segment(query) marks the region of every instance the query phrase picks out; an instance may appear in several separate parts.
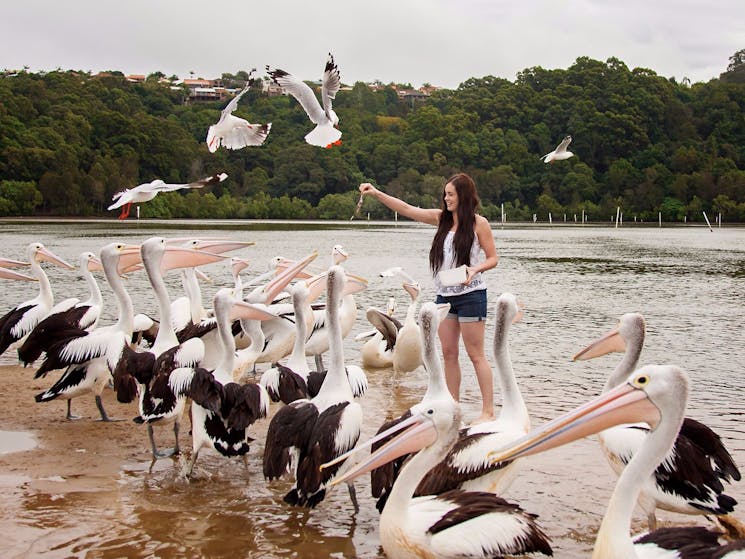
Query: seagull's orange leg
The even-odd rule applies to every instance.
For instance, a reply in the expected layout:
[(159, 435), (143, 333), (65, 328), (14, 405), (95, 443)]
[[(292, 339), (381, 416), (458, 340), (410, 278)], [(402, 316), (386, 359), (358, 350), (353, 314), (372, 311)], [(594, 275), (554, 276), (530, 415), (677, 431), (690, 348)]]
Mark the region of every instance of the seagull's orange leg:
[(123, 220), (128, 218), (131, 206), (131, 203), (132, 202), (128, 203), (123, 207), (122, 212), (119, 217), (118, 219)]

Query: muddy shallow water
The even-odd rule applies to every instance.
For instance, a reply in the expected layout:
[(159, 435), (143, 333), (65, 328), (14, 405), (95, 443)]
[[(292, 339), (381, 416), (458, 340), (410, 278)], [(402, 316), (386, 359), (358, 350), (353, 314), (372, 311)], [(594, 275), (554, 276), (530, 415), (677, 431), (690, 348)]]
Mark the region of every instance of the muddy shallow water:
[[(34, 403), (33, 395), (52, 384), (54, 375), (34, 381), (32, 369), (19, 368), (12, 349), (0, 357), (0, 399), (0, 525), (4, 557), (382, 557), (377, 530), (378, 515), (365, 478), (356, 483), (361, 509), (355, 516), (346, 489), (336, 489), (313, 511), (289, 508), (282, 500), (290, 481), (265, 482), (260, 469), (267, 420), (257, 423), (247, 465), (206, 452), (200, 455), (194, 480), (180, 479), (181, 459), (163, 459), (152, 465), (145, 428), (131, 422), (136, 407), (117, 403), (109, 389), (103, 395), (109, 414), (127, 421), (102, 424), (90, 397), (73, 400), (73, 410), (84, 418), (73, 423), (64, 419), (65, 402)], [(535, 426), (597, 394), (620, 356), (609, 356), (590, 362), (572, 364), (570, 355), (612, 327), (623, 312), (640, 311), (647, 317), (647, 339), (641, 363), (677, 363), (688, 371), (693, 384), (688, 414), (718, 431), (740, 467), (745, 467), (743, 336), (745, 277), (745, 229), (665, 228), (520, 227), (504, 229), (493, 227), (501, 263), (487, 275), (490, 304), (501, 291), (514, 291), (525, 304), (525, 318), (511, 329), (511, 360)], [(94, 222), (81, 224), (0, 222), (4, 257), (23, 259), (25, 244), (38, 239), (71, 263), (82, 250), (97, 250), (110, 240), (140, 241), (150, 236), (221, 235), (258, 243), (241, 253), (255, 263), (247, 274), (258, 273), (276, 253), (295, 258), (318, 248), (321, 262), (334, 244), (340, 243), (351, 253), (346, 268), (371, 280), (367, 290), (357, 295), (358, 319), (345, 344), (345, 359), (358, 364), (359, 343), (353, 336), (369, 328), (363, 312), (368, 305), (383, 307), (391, 293), (398, 299), (397, 314), (403, 318), (409, 300), (396, 281), (376, 276), (386, 266), (401, 265), (423, 283), (422, 300), (432, 299), (432, 284), (426, 271), (427, 251), (433, 230), (423, 226), (357, 223), (336, 225), (157, 222), (128, 223)], [(539, 516), (539, 522), (552, 539), (555, 557), (588, 557), (615, 479), (595, 440), (587, 439), (529, 460), (506, 496)], [(422, 397), (427, 379), (422, 368), (398, 380), (386, 369), (368, 371), (369, 392), (360, 400), (366, 417), (362, 438), (371, 437), (386, 416), (398, 415)], [(77, 273), (46, 266), (57, 300), (73, 296), (86, 298), (85, 286)], [(466, 420), (479, 415), (479, 392), (468, 360), (463, 358), (464, 379), (462, 404)], [(35, 295), (34, 286), (3, 280), (0, 307), (2, 313)], [(127, 281), (137, 312), (155, 312), (155, 305), (143, 273)], [(202, 286), (205, 301), (230, 278), (228, 268), (214, 265), (205, 269), (215, 283)], [(704, 518), (659, 513), (664, 524), (708, 524)], [(178, 273), (167, 276), (172, 297), (182, 295)], [(744, 502), (745, 488), (742, 482), (727, 487), (727, 493)], [(155, 429), (160, 445), (171, 444), (170, 429)], [(180, 441), (188, 456), (191, 443), (185, 428)], [(633, 528), (644, 529), (640, 513)], [(111, 292), (100, 278), (105, 299)], [(113, 322), (112, 310), (100, 324)], [(486, 334), (491, 339), (493, 310)]]

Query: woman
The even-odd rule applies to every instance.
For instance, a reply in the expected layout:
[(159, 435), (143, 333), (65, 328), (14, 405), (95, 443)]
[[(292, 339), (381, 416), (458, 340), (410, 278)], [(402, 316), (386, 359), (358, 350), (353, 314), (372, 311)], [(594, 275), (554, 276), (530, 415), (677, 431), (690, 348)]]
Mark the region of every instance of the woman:
[[(461, 382), (461, 371), (459, 363), (459, 338), (463, 339), (464, 346), (475, 370), (482, 397), (482, 409), (480, 417), (474, 423), (495, 420), (492, 370), (484, 352), (485, 323), (487, 312), (486, 286), (481, 272), (494, 268), (498, 262), (494, 239), (487, 219), (476, 213), (480, 203), (474, 180), (468, 175), (460, 172), (448, 180), (443, 189), (441, 209), (425, 209), (412, 206), (399, 199), (384, 193), (369, 183), (362, 183), (359, 188), (362, 195), (370, 195), (399, 214), (416, 221), (430, 224), (437, 227), (430, 251), (429, 260), (435, 283), (438, 303), (450, 303), (451, 309), (446, 320), (442, 321), (438, 331), (443, 353), (446, 381), (453, 398), (458, 402)], [(439, 276), (440, 270), (449, 270), (462, 265), (466, 265), (466, 279), (460, 284), (444, 286)]]

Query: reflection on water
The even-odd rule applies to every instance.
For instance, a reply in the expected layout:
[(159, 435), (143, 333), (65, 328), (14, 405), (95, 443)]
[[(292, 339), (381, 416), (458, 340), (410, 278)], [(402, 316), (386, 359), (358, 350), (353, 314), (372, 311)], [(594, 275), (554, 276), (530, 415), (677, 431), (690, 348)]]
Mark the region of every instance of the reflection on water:
[[(641, 228), (526, 227), (503, 229), (494, 227), (500, 266), (486, 275), (491, 303), (501, 291), (514, 291), (525, 304), (525, 318), (511, 330), (511, 359), (535, 426), (597, 394), (620, 356), (608, 356), (591, 362), (571, 363), (573, 353), (612, 327), (623, 312), (642, 311), (649, 329), (642, 361), (681, 364), (691, 375), (693, 388), (688, 415), (707, 423), (720, 434), (741, 468), (745, 466), (745, 436), (742, 429), (745, 349), (742, 342), (745, 245), (745, 229)], [(247, 471), (240, 460), (228, 461), (209, 453), (198, 461), (195, 479), (187, 483), (177, 480), (180, 463), (163, 459), (149, 472), (149, 461), (123, 463), (118, 483), (94, 491), (38, 492), (17, 488), (19, 509), (14, 511), (12, 546), (19, 556), (63, 557), (84, 554), (97, 557), (380, 557), (376, 514), (366, 479), (357, 483), (362, 510), (355, 516), (345, 489), (334, 491), (315, 511), (292, 510), (281, 500), (290, 485), (287, 481), (264, 483), (261, 471), (262, 438), (268, 422), (262, 424), (250, 454)], [(152, 235), (185, 236), (194, 228), (200, 236), (225, 236), (257, 243), (241, 253), (252, 261), (252, 274), (259, 274), (275, 254), (296, 258), (318, 248), (320, 265), (334, 244), (340, 243), (351, 253), (346, 268), (370, 280), (368, 289), (357, 296), (358, 320), (345, 343), (346, 359), (356, 362), (360, 345), (353, 336), (370, 328), (363, 317), (366, 306), (384, 307), (390, 294), (395, 294), (402, 317), (409, 300), (395, 280), (378, 277), (378, 271), (399, 264), (423, 284), (422, 301), (434, 298), (427, 268), (427, 253), (433, 230), (427, 226), (366, 223), (304, 224), (233, 222), (108, 222), (78, 223), (0, 223), (5, 257), (23, 258), (25, 244), (38, 239), (70, 262), (83, 250), (96, 250), (110, 240), (140, 241)], [(542, 526), (552, 537), (556, 557), (587, 557), (615, 480), (595, 440), (584, 440), (529, 461), (506, 497), (519, 501), (526, 510), (539, 514)], [(421, 398), (427, 378), (422, 369), (396, 380), (391, 370), (369, 371), (370, 389), (362, 401), (366, 421), (363, 437), (371, 436), (386, 416), (398, 415)], [(75, 273), (49, 267), (49, 275), (57, 297), (86, 297), (85, 287)], [(466, 419), (478, 416), (480, 398), (471, 365), (464, 357), (463, 407)], [(143, 274), (133, 275), (127, 283), (138, 312), (155, 312), (155, 305)], [(4, 281), (3, 310), (34, 296), (33, 286)], [(206, 302), (220, 286), (231, 283), (228, 267), (212, 266), (206, 270), (215, 282), (202, 288)], [(166, 277), (172, 296), (182, 295), (178, 273)], [(743, 483), (728, 487), (727, 493), (745, 502)], [(662, 512), (663, 522), (691, 523), (689, 518)], [(7, 351), (0, 363), (15, 363), (12, 353)], [(113, 322), (113, 309), (100, 323)], [(145, 436), (143, 431), (133, 429), (133, 436)]]

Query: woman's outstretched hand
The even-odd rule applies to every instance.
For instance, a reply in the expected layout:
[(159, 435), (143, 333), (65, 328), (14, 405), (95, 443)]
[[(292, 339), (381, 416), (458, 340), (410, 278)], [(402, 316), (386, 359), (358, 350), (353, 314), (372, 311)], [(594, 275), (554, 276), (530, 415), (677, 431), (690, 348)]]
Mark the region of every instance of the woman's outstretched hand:
[(376, 187), (370, 183), (361, 183), (359, 187), (359, 191), (360, 191), (362, 195), (375, 195), (378, 191)]

